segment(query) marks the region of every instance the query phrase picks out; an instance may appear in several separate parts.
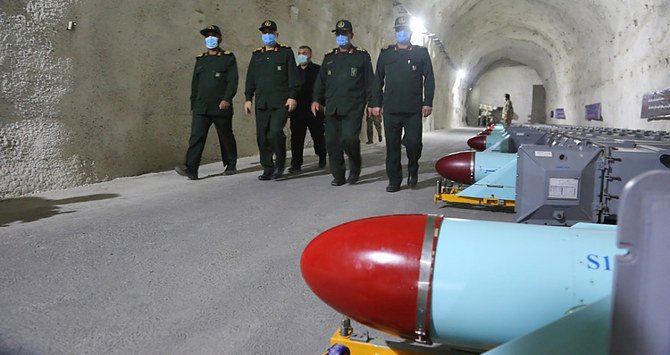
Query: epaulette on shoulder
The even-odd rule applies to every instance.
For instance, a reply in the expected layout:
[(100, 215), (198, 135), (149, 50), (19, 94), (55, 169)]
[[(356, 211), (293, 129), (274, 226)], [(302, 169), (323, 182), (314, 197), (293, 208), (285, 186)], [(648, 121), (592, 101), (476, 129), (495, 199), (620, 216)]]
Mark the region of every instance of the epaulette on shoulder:
[(283, 48), (291, 48), (291, 47), (285, 44), (281, 43), (278, 45)]
[(204, 53), (199, 54), (195, 57), (197, 58), (201, 58), (206, 56), (207, 54), (206, 52)]
[(326, 56), (337, 53), (338, 52), (338, 48), (335, 48), (333, 49), (329, 52), (325, 54)]
[(229, 51), (223, 51), (223, 53), (222, 51), (223, 55), (229, 55), (227, 56), (233, 55), (233, 53)]
[(395, 48), (395, 45), (388, 45), (387, 47), (383, 48), (382, 47), (382, 51), (390, 50), (391, 49)]
[(356, 47), (356, 51), (358, 51), (362, 52), (367, 53), (367, 52), (364, 48)]
[(263, 49), (263, 47), (261, 47), (257, 48), (257, 49), (253, 51), (253, 53), (257, 53), (262, 51)]

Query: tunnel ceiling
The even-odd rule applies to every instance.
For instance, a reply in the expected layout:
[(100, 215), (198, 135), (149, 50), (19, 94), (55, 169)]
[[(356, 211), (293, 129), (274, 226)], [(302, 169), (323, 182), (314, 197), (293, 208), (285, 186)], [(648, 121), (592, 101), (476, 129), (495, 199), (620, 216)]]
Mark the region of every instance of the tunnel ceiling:
[(501, 60), (508, 59), (522, 63), (536, 70), (547, 86), (555, 86), (556, 76), (558, 72), (566, 72), (576, 64), (574, 54), (578, 51), (588, 56), (590, 50), (597, 54), (597, 48), (611, 37), (612, 12), (620, 11), (624, 6), (622, 0), (590, 1), (564, 0), (562, 1), (524, 0), (412, 0), (403, 2), (414, 14), (425, 19), (428, 30), (435, 33), (445, 45), (447, 52), (455, 66), (467, 70), (471, 78), (477, 78), (495, 63)]

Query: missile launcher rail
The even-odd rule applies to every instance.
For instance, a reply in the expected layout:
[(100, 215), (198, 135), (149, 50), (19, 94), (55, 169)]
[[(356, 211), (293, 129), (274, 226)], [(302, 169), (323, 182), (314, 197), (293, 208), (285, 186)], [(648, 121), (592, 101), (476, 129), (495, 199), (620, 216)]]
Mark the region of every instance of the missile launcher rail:
[(514, 212), (515, 202), (514, 200), (499, 199), (494, 197), (488, 198), (480, 198), (458, 195), (465, 190), (464, 186), (444, 178), (437, 179), (436, 192), (434, 196), (434, 204), (436, 205), (440, 202), (457, 205), (459, 204), (466, 205), (492, 207), (500, 207), (508, 209), (508, 212)]

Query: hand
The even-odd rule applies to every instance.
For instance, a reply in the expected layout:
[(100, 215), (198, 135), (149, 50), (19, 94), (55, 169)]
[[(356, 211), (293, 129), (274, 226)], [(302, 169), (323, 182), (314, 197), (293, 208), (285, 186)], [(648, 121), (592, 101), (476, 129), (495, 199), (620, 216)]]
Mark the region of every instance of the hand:
[(428, 106), (423, 106), (422, 109), (422, 114), (424, 118), (425, 118), (429, 116), (432, 114), (432, 107)]
[(315, 117), (316, 115), (317, 117), (317, 112), (321, 110), (321, 105), (317, 102), (316, 101), (312, 103), (311, 107), (311, 111)]
[(244, 111), (247, 116), (251, 115), (252, 111), (252, 102), (250, 101), (245, 101), (244, 107)]
[(286, 103), (285, 106), (287, 107), (288, 111), (288, 112), (292, 112), (296, 109), (297, 105), (297, 101), (295, 99), (289, 98)]
[(374, 108), (369, 108), (370, 112), (370, 116), (375, 117), (379, 117), (381, 116), (382, 110), (380, 107), (372, 107)]
[(231, 105), (228, 101), (224, 100), (222, 100), (219, 105), (219, 109), (222, 110), (226, 110), (230, 108), (231, 106)]

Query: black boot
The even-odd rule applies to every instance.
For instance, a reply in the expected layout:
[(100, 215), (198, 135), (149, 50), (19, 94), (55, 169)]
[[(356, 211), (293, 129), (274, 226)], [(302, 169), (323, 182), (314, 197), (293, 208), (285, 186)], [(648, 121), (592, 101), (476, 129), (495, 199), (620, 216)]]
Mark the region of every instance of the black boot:
[(185, 165), (175, 166), (175, 170), (179, 175), (184, 176), (191, 180), (198, 180), (198, 178), (197, 173), (194, 173), (190, 171), (189, 170)]

